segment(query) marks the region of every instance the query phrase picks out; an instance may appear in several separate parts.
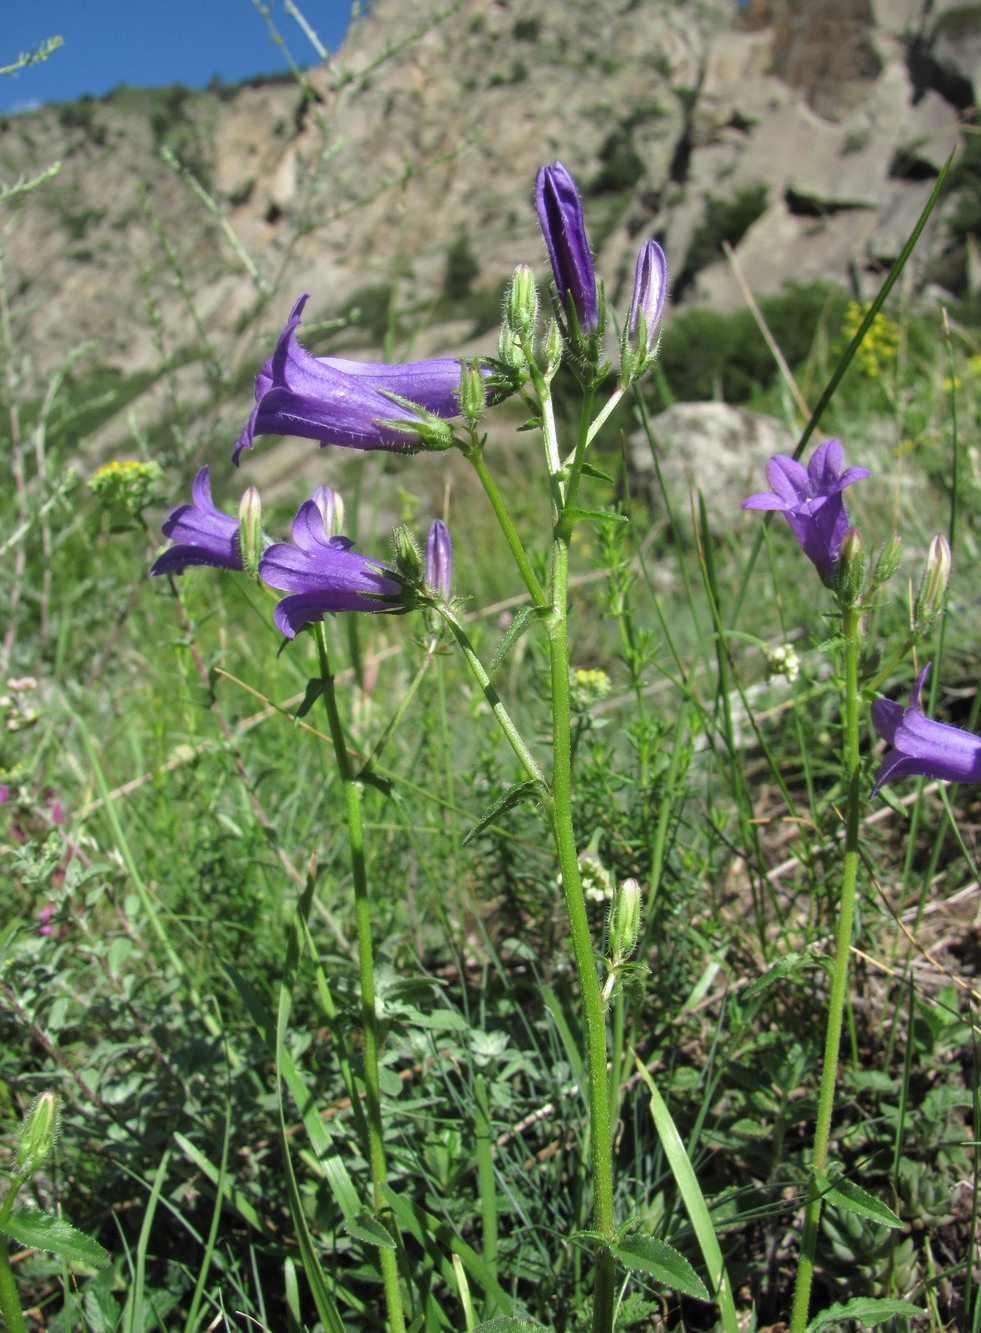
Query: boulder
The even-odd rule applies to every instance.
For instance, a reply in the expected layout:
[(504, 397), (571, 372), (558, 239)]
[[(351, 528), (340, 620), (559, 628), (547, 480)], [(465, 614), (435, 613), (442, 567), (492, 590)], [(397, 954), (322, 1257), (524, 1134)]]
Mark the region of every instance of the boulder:
[[(796, 441), (787, 426), (775, 418), (718, 402), (678, 403), (655, 417), (651, 423), (654, 448), (664, 487), (675, 517), (687, 527), (690, 512), (689, 495), (701, 491), (715, 530), (732, 532), (742, 521), (740, 503), (748, 494), (767, 489), (764, 464), (772, 455), (792, 452)], [(643, 432), (637, 432), (628, 441), (628, 482), (631, 495), (645, 502), (653, 514), (664, 516), (666, 511), (650, 443)]]

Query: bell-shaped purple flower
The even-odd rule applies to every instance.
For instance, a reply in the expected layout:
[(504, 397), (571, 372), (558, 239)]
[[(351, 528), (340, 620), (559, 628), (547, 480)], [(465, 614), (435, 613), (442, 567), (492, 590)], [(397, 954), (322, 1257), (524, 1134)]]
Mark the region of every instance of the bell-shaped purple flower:
[(803, 551), (814, 564), (826, 584), (832, 585), (843, 538), (850, 524), (841, 493), (847, 487), (871, 474), (865, 467), (852, 467), (842, 472), (842, 448), (839, 440), (833, 438), (819, 446), (811, 457), (806, 469), (790, 456), (776, 455), (768, 461), (766, 471), (772, 491), (752, 495), (742, 502), (743, 509), (776, 510), (783, 512)]
[[(460, 361), (444, 358), (395, 365), (313, 357), (298, 344), (296, 333), (308, 295), (302, 295), (295, 304), (273, 354), (258, 374), (255, 393), (256, 406), (233, 451), (233, 462), (237, 465), (243, 449), (253, 447), (255, 436), (267, 434), (294, 435), (318, 441), (322, 447), (331, 444), (360, 449), (413, 452), (425, 447), (447, 447), (450, 441), (447, 427), (445, 444), (426, 438), (427, 413), (438, 419), (459, 416)], [(420, 414), (393, 400), (390, 393), (425, 408)]]
[(635, 349), (642, 344), (645, 351), (654, 347), (657, 341), (657, 331), (662, 315), (667, 293), (668, 281), (667, 261), (662, 248), (657, 242), (652, 239), (646, 242), (639, 252), (636, 267), (634, 288), (626, 327), (628, 345)]
[(217, 509), (212, 501), (208, 466), (204, 466), (198, 472), (192, 485), (192, 502), (177, 506), (162, 526), (163, 534), (177, 543), (164, 552), (151, 566), (150, 575), (179, 574), (187, 565), (206, 565), (242, 571), (243, 567), (239, 539), (239, 520)]
[(280, 600), (274, 611), (274, 621), (284, 635), (292, 639), (304, 625), (321, 619), (326, 612), (353, 611), (379, 612), (399, 609), (403, 601), (403, 587), (389, 568), (356, 552), (349, 537), (326, 535), (322, 511), (314, 500), (307, 500), (298, 511), (292, 525), (292, 543), (276, 543), (267, 548), (259, 564), (259, 577), (267, 586), (294, 594)]
[(452, 546), (449, 530), (441, 520), (435, 519), (431, 525), (427, 538), (426, 549), (425, 582), (432, 589), (445, 601), (449, 600), (451, 594)]
[(927, 718), (920, 708), (919, 699), (930, 669), (929, 663), (916, 678), (907, 707), (888, 699), (877, 699), (871, 706), (872, 721), (878, 735), (894, 748), (883, 758), (871, 796), (875, 795), (883, 784), (912, 774), (956, 782), (981, 782), (981, 738), (970, 732)]
[(536, 180), (536, 209), (547, 248), (562, 309), (568, 314), (571, 308), (581, 334), (593, 334), (600, 322), (596, 280), (585, 227), (581, 198), (572, 177), (562, 163), (557, 161), (552, 166), (540, 168)]

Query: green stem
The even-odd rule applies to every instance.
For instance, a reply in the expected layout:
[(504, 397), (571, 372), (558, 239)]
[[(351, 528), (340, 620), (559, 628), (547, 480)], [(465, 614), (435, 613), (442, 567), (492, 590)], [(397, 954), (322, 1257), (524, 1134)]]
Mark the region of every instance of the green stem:
[[(8, 1333), (26, 1333), (26, 1328), (12, 1267), (4, 1238), (0, 1236), (0, 1314)], [(7, 1192), (0, 1208), (0, 1223), (6, 1223), (10, 1215), (16, 1196), (25, 1180), (26, 1176), (14, 1176), (9, 1180)]]
[(0, 1314), (8, 1333), (26, 1333), (26, 1328), (12, 1267), (9, 1258), (5, 1241), (0, 1237)]
[[(338, 772), (344, 789), (355, 900), (360, 982), (365, 1098), (373, 1207), (375, 1214), (382, 1215), (386, 1208), (383, 1192), (387, 1179), (382, 1123), (378, 1055), (378, 1030), (373, 968), (370, 906), (364, 850), (362, 811), (363, 785), (354, 776), (338, 709), (324, 626), (319, 622), (315, 627), (323, 694)], [(385, 1247), (378, 1247), (390, 1329), (395, 1333), (404, 1333), (405, 1325), (395, 1252)]]
[[(497, 1281), (498, 1239), (497, 1216), (498, 1205), (493, 1160), (493, 1143), (489, 1100), (485, 1080), (482, 1074), (477, 1074), (474, 1087), (476, 1163), (482, 1227), (482, 1255), (493, 1277)], [(485, 1318), (492, 1316), (497, 1310), (496, 1298), (489, 1297), (485, 1309)]]
[(483, 444), (477, 443), (467, 454), (482, 484), (497, 518), (526, 587), (535, 605), (542, 607), (547, 606), (547, 600), (525, 552), (519, 536), (495, 481), (488, 469), (483, 454)]
[(578, 493), (589, 435), (589, 424), (595, 393), (593, 386), (584, 391), (579, 434), (570, 473), (565, 502), (567, 508), (575, 505)]
[[(612, 1138), (607, 1067), (607, 1034), (605, 1009), (601, 993), (580, 872), (572, 816), (571, 720), (567, 618), (569, 534), (560, 520), (553, 546), (552, 573), (552, 613), (549, 624), (552, 707), (553, 764), (552, 789), (546, 807), (551, 819), (556, 844), (585, 1021), (594, 1229), (612, 1241), (614, 1235)], [(593, 1313), (593, 1333), (610, 1333), (613, 1326), (615, 1295), (615, 1267), (612, 1252), (603, 1245), (597, 1253)]]
[(821, 1179), (826, 1171), (836, 1086), (856, 897), (859, 856), (859, 819), (861, 804), (859, 754), (859, 703), (858, 669), (860, 638), (858, 609), (851, 607), (842, 612), (842, 630), (845, 643), (845, 678), (843, 763), (847, 795), (845, 843), (835, 962), (828, 1008), (825, 1048), (808, 1193), (789, 1333), (804, 1333), (807, 1323), (817, 1238), (822, 1205)]
[(504, 733), (529, 779), (541, 783), (543, 789), (547, 788), (547, 781), (543, 772), (521, 736), (496, 692), (484, 667), (464, 630), (447, 604), (441, 604), (435, 608), (451, 630), (465, 656), (472, 673), (479, 684), (500, 728)]

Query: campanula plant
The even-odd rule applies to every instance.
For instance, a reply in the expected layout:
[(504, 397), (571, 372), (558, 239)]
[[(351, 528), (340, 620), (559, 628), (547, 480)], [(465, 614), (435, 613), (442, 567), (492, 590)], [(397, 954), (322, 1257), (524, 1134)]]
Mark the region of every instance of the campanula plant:
[[(358, 928), (362, 1014), (364, 1151), (371, 1177), (371, 1203), (379, 1233), (378, 1255), (389, 1328), (401, 1333), (414, 1300), (408, 1273), (395, 1261), (402, 1237), (386, 1203), (389, 1182), (383, 1131), (371, 918), (361, 800), (381, 746), (401, 719), (415, 690), (415, 682), (362, 770), (352, 764), (335, 683), (326, 618), (339, 612), (404, 613), (423, 608), (430, 637), (421, 674), (444, 638), (456, 641), (519, 766), (515, 785), (488, 811), (484, 823), (496, 819), (518, 801), (532, 801), (542, 809), (554, 845), (579, 988), (587, 1091), (595, 1269), (592, 1323), (595, 1333), (611, 1333), (621, 1270), (639, 1266), (697, 1296), (710, 1295), (693, 1273), (680, 1279), (665, 1245), (653, 1257), (641, 1236), (625, 1247), (619, 1243), (629, 1219), (614, 1216), (613, 1145), (607, 1035), (610, 978), (628, 974), (640, 929), (641, 887), (633, 880), (620, 892), (613, 952), (601, 967), (602, 940), (593, 933), (583, 886), (573, 808), (568, 586), (570, 545), (578, 522), (618, 522), (618, 516), (583, 510), (577, 503), (589, 446), (630, 385), (649, 368), (656, 354), (669, 277), (663, 251), (653, 239), (641, 245), (629, 307), (622, 315), (621, 364), (605, 403), (594, 409), (605, 372), (606, 298), (595, 275), (579, 192), (568, 170), (559, 162), (540, 170), (534, 198), (554, 282), (555, 318), (542, 319), (538, 287), (529, 264), (518, 265), (509, 287), (497, 363), (441, 358), (401, 365), (360, 363), (308, 354), (296, 337), (307, 297), (297, 299), (271, 356), (257, 374), (254, 408), (232, 453), (237, 466), (259, 436), (289, 433), (326, 445), (401, 453), (459, 451), (476, 471), (526, 589), (528, 602), (515, 618), (499, 657), (524, 631), (544, 632), (550, 665), (550, 744), (542, 756), (522, 735), (491, 684), (490, 675), (469, 639), (452, 597), (452, 548), (449, 529), (440, 518), (432, 522), (423, 556), (408, 531), (396, 530), (391, 564), (361, 553), (341, 531), (342, 507), (333, 489), (321, 485), (295, 514), (291, 541), (270, 541), (261, 528), (261, 507), (253, 487), (245, 494), (236, 521), (213, 505), (207, 468), (195, 480), (192, 504), (177, 507), (163, 531), (177, 543), (155, 560), (151, 573), (177, 573), (190, 565), (211, 563), (243, 572), (268, 591), (285, 592), (271, 614), (286, 642), (312, 634), (320, 673), (306, 699), (322, 698), (345, 802)], [(490, 404), (518, 392), (532, 405), (539, 428), (552, 542), (547, 583), (540, 582), (487, 460), (481, 422)], [(551, 384), (562, 361), (569, 361), (584, 388), (576, 437), (563, 445), (557, 430)]]
[[(866, 799), (860, 743), (863, 706), (863, 646), (865, 615), (899, 564), (899, 540), (890, 540), (869, 567), (862, 532), (851, 525), (842, 492), (872, 474), (863, 466), (843, 467), (842, 442), (834, 438), (816, 447), (805, 467), (793, 457), (779, 455), (770, 459), (765, 470), (772, 490), (751, 495), (742, 504), (742, 508), (783, 513), (801, 549), (831, 595), (833, 611), (838, 617), (837, 646), (841, 687), (842, 774), (844, 825), (840, 893), (836, 907), (836, 945), (828, 1006), (821, 1082), (790, 1329), (792, 1333), (803, 1333), (808, 1323), (819, 1225), (824, 1201), (849, 1208), (855, 1204), (840, 1193), (830, 1159), (830, 1144), (860, 865), (860, 814)], [(967, 774), (981, 775), (978, 759), (981, 743), (974, 736), (926, 719), (917, 705), (928, 667), (918, 677), (908, 708), (881, 698), (872, 703), (871, 720), (877, 732), (895, 748), (884, 758), (872, 795), (892, 779), (912, 772), (973, 781)], [(931, 545), (905, 651), (923, 636), (943, 609), (950, 568), (950, 551), (945, 539), (938, 536)], [(899, 1228), (900, 1219), (873, 1200), (875, 1220)]]

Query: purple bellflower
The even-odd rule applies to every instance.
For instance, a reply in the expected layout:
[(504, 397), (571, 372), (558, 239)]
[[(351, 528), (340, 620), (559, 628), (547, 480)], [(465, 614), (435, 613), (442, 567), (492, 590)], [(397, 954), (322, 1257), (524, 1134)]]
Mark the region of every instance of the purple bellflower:
[(929, 663), (916, 678), (907, 707), (888, 699), (876, 699), (871, 706), (872, 721), (878, 735), (893, 747), (883, 758), (871, 796), (875, 795), (884, 784), (909, 775), (918, 775), (954, 782), (981, 782), (981, 738), (970, 732), (927, 718), (920, 707), (919, 699), (930, 669)]
[(440, 520), (436, 518), (431, 525), (427, 538), (426, 548), (425, 583), (444, 601), (449, 600), (451, 593), (452, 545), (448, 527)]
[(783, 512), (805, 555), (814, 563), (823, 581), (830, 586), (833, 582), (843, 539), (849, 524), (841, 493), (848, 486), (871, 475), (865, 467), (851, 467), (842, 472), (842, 448), (839, 440), (833, 439), (818, 446), (806, 467), (789, 456), (777, 455), (768, 460), (766, 472), (772, 491), (751, 495), (741, 503), (744, 509), (775, 510)]
[(581, 199), (573, 179), (563, 164), (557, 161), (552, 166), (540, 168), (536, 180), (536, 209), (548, 252), (561, 306), (566, 315), (570, 313), (570, 305), (580, 332), (585, 335), (595, 332), (599, 324), (599, 311), (596, 281), (585, 226)]
[(420, 414), (386, 396), (390, 394), (409, 400), (439, 418), (459, 416), (460, 361), (444, 358), (395, 365), (313, 357), (300, 346), (295, 335), (308, 297), (305, 293), (296, 302), (274, 352), (257, 376), (254, 410), (233, 451), (233, 461), (237, 466), (243, 449), (253, 447), (255, 436), (269, 434), (294, 435), (318, 441), (322, 447), (331, 444), (366, 450), (379, 449), (412, 453), (426, 446), (417, 428), (425, 422), (425, 413)]
[(150, 575), (179, 574), (187, 565), (207, 565), (241, 571), (243, 567), (239, 538), (239, 521), (216, 508), (212, 501), (208, 467), (204, 466), (198, 472), (192, 485), (192, 502), (183, 504), (174, 509), (162, 526), (163, 534), (177, 543), (164, 552), (151, 566)]
[(634, 288), (626, 327), (628, 345), (638, 348), (643, 338), (645, 350), (654, 347), (657, 341), (657, 331), (662, 315), (667, 293), (668, 279), (667, 260), (661, 247), (655, 240), (648, 240), (641, 249), (637, 259)]
[(305, 624), (321, 620), (326, 612), (353, 611), (381, 612), (400, 609), (403, 599), (402, 585), (389, 567), (355, 552), (350, 538), (326, 535), (323, 512), (313, 499), (301, 504), (292, 525), (293, 543), (275, 543), (266, 549), (259, 564), (259, 577), (267, 586), (292, 593), (277, 603), (273, 619), (285, 637), (292, 639)]

